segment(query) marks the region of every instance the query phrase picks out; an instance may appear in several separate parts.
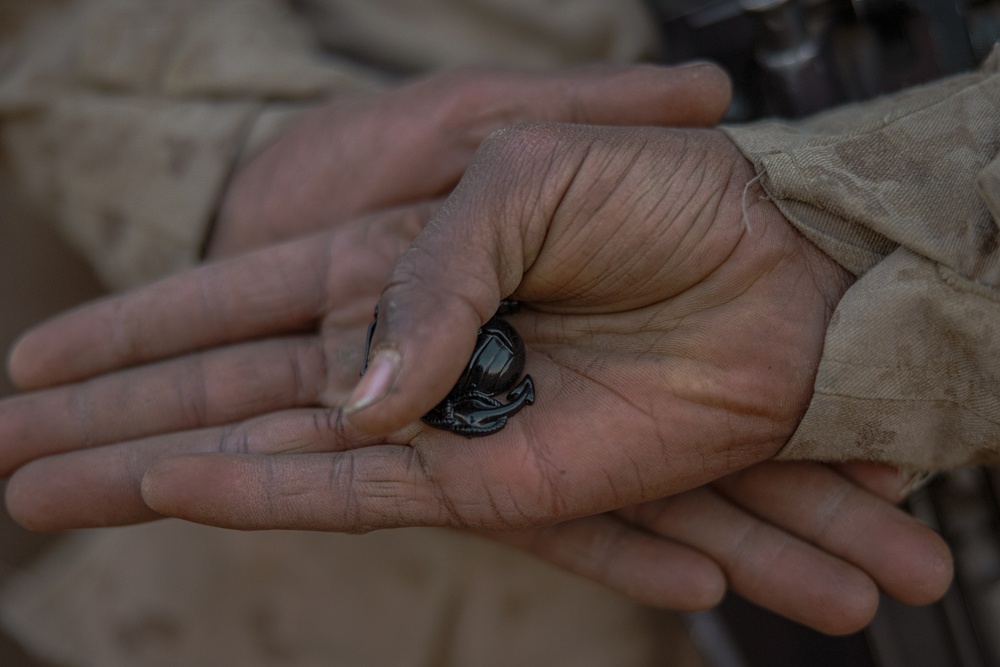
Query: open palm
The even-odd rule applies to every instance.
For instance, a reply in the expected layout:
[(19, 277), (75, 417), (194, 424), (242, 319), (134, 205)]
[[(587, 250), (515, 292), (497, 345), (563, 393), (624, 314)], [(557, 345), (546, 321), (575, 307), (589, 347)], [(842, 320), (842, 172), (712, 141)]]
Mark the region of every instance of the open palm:
[[(828, 319), (848, 280), (839, 268), (796, 233), (772, 204), (744, 191), (754, 174), (725, 137), (715, 132), (542, 126), (509, 131), (491, 141), (441, 213), (400, 261), (381, 300), (370, 371), (355, 394), (348, 421), (361, 430), (413, 446), (399, 453), (399, 469), (378, 471), (393, 476), (406, 496), (405, 513), (387, 519), (378, 502), (351, 505), (361, 512), (372, 510), (371, 520), (512, 527), (601, 512), (689, 489), (773, 455), (790, 436), (807, 405)], [(510, 296), (528, 306), (510, 319), (527, 342), (527, 367), (537, 386), (537, 402), (513, 418), (504, 430), (481, 443), (411, 424), (448, 392), (471, 353), (477, 329), (492, 313), (500, 299)]]
[[(571, 160), (568, 178), (557, 168), (529, 193), (494, 178), (489, 166), (546, 126), (490, 143), (466, 180), (414, 246), (410, 243), (438, 207), (431, 203), (381, 213), (323, 234), (192, 271), (63, 316), (27, 335), (11, 355), (11, 374), (28, 393), (0, 403), (0, 464), (8, 475), (7, 505), (21, 522), (40, 529), (130, 523), (170, 515), (227, 527), (360, 531), (402, 525), (457, 525), (488, 533), (648, 602), (687, 610), (712, 605), (729, 585), (764, 605), (827, 631), (852, 631), (871, 618), (879, 586), (910, 602), (932, 601), (947, 584), (951, 565), (941, 540), (884, 501), (894, 491), (869, 493), (865, 469), (845, 476), (825, 467), (756, 466), (714, 484), (666, 498), (768, 457), (788, 438), (807, 401), (825, 324), (846, 280), (751, 191), (743, 220), (743, 189), (751, 175), (720, 134), (624, 129), (609, 142), (603, 129), (559, 127), (576, 153), (580, 136), (590, 143), (585, 159)], [(460, 373), (478, 327), (508, 293), (527, 305), (513, 320), (526, 340), (539, 400), (492, 437), (472, 440), (426, 427), (416, 419), (443, 396)], [(400, 361), (389, 388), (358, 410), (358, 377), (371, 310), (388, 278), (374, 350)], [(892, 536), (884, 541), (857, 538), (873, 532)]]

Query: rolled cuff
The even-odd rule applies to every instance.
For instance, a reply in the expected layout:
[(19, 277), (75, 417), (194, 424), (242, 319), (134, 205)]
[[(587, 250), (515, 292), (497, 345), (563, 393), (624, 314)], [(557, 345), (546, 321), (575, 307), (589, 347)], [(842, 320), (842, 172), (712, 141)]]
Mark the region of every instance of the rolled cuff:
[(840, 301), (829, 326), (812, 400), (796, 432), (779, 454), (779, 458), (828, 461), (875, 460), (910, 469), (935, 470), (964, 464), (1000, 461), (1000, 253), (1000, 228), (995, 217), (1000, 208), (1000, 164), (996, 155), (1000, 141), (1000, 57), (995, 50), (982, 70), (864, 104), (846, 107), (798, 124), (766, 123), (724, 129), (758, 171), (762, 188), (792, 224), (828, 255), (859, 278)]

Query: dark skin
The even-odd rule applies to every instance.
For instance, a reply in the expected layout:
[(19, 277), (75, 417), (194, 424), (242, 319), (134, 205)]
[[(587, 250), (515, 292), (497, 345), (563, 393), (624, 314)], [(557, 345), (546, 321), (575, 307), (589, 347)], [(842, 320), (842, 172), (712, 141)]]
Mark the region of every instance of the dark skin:
[(595, 65), (558, 72), (535, 74), (488, 69), (463, 69), (434, 76), (379, 93), (343, 95), (307, 116), (247, 165), (230, 186), (222, 206), (219, 223), (209, 245), (210, 256), (222, 257), (332, 227), (368, 213), (438, 198), (449, 193), (469, 165), (481, 142), (493, 131), (518, 122), (551, 121), (619, 125), (705, 126), (718, 122), (729, 103), (730, 85), (722, 70), (705, 65), (668, 69), (645, 66), (621, 67)]
[[(809, 243), (753, 187), (743, 199), (753, 169), (718, 132), (538, 124), (503, 131), (477, 152), (465, 177), (443, 207), (425, 197), (448, 187), (433, 174), (410, 195), (394, 200), (366, 194), (330, 231), (200, 268), (68, 314), (29, 333), (10, 355), (10, 375), (29, 393), (0, 404), (0, 461), (9, 473), (7, 504), (18, 521), (39, 529), (132, 523), (167, 515), (236, 529), (299, 528), (358, 532), (392, 526), (433, 525), (465, 528), (507, 541), (645, 602), (680, 609), (701, 609), (716, 603), (727, 586), (769, 608), (827, 632), (851, 632), (871, 619), (879, 588), (909, 603), (929, 602), (942, 594), (950, 579), (950, 557), (941, 539), (893, 506), (902, 484), (896, 472), (878, 465), (769, 464), (806, 408), (827, 321), (850, 278)], [(445, 395), (461, 371), (478, 329), (507, 295), (526, 303), (525, 311), (510, 318), (524, 337), (539, 399), (494, 436), (474, 441), (428, 428), (418, 418)], [(689, 72), (677, 80), (662, 72), (665, 100), (677, 86), (707, 105), (688, 117), (713, 122), (725, 104), (724, 80)], [(308, 161), (310, 141), (293, 132), (247, 170), (292, 170), (282, 155)], [(569, 106), (577, 121), (609, 102), (608, 114), (621, 117), (620, 98), (606, 91)], [(373, 345), (373, 367), (357, 387), (366, 330), (376, 300), (382, 314)], [(649, 95), (650, 83), (611, 77), (620, 94)], [(287, 202), (305, 220), (317, 192)], [(677, 122), (661, 107), (658, 120), (626, 118), (628, 125)], [(390, 203), (399, 206), (350, 223), (348, 216)], [(573, 74), (584, 90), (596, 91), (594, 75)], [(248, 225), (270, 242), (270, 222)], [(239, 178), (226, 210), (239, 211)], [(562, 106), (566, 85), (552, 98)]]

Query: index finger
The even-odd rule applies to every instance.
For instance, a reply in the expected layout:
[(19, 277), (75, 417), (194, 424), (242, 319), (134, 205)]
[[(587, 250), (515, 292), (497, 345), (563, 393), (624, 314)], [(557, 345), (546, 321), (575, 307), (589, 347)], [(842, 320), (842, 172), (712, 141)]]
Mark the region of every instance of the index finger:
[(112, 296), (58, 316), (24, 335), (9, 354), (8, 371), (16, 385), (25, 391), (81, 380), (91, 376), (208, 347), (279, 333), (293, 332), (314, 326), (319, 317), (345, 298), (371, 292), (373, 302), (392, 263), (419, 232), (436, 201), (376, 214), (319, 237), (302, 239), (182, 273), (125, 294)]

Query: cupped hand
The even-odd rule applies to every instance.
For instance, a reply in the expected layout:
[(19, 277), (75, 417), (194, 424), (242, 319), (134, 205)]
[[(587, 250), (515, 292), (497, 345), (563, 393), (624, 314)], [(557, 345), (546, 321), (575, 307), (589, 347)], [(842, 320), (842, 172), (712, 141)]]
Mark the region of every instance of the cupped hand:
[[(764, 462), (700, 488), (618, 511), (545, 526), (507, 531), (481, 531), (485, 536), (519, 547), (565, 569), (601, 583), (642, 603), (679, 610), (700, 610), (716, 604), (728, 588), (762, 606), (821, 631), (838, 634), (856, 631), (869, 622), (877, 608), (880, 590), (909, 604), (925, 604), (940, 598), (950, 583), (951, 561), (947, 546), (936, 534), (894, 506), (903, 487), (903, 478), (894, 470), (879, 464), (847, 464), (838, 470), (819, 464), (786, 464)], [(341, 459), (352, 452), (324, 454), (322, 430), (314, 428), (326, 418), (317, 411), (286, 410), (275, 420), (251, 420), (239, 426), (158, 436), (42, 458), (20, 469), (9, 483), (8, 496), (13, 514), (29, 526), (48, 528), (124, 524), (159, 517), (142, 503), (138, 490), (145, 469), (172, 456), (229, 448), (247, 455), (310, 456), (318, 469), (327, 471), (352, 464)]]
[[(78, 421), (53, 422), (47, 446), (74, 449), (80, 431), (103, 443), (245, 419), (272, 409), (318, 404), (331, 409), (311, 426), (325, 449), (353, 449), (334, 469), (318, 468), (309, 457), (238, 456), (247, 431), (230, 428), (213, 447), (237, 454), (173, 458), (145, 473), (144, 500), (158, 510), (232, 527), (316, 527), (344, 531), (424, 524), (499, 530), (548, 524), (648, 502), (694, 488), (772, 456), (792, 434), (809, 400), (827, 323), (849, 281), (847, 274), (795, 231), (772, 203), (760, 197), (750, 165), (723, 135), (715, 131), (534, 124), (502, 131), (488, 142), (453, 195), (394, 266), (380, 301), (368, 372), (354, 390), (363, 313), (385, 276), (390, 254), (375, 262), (355, 241), (295, 244), (279, 259), (266, 252), (263, 269), (238, 262), (211, 267), (175, 281), (107, 302), (96, 316), (91, 309), (26, 337), (10, 359), (13, 377), (27, 387), (72, 381), (118, 368), (192, 352), (156, 366), (96, 378), (88, 384), (49, 392), (70, 403)], [(464, 369), (480, 327), (506, 296), (526, 305), (511, 321), (522, 333), (538, 399), (489, 438), (471, 439), (427, 427), (418, 419), (444, 397)], [(268, 339), (199, 352), (203, 348), (252, 339), (320, 321), (320, 337)], [(265, 414), (252, 433), (288, 427), (280, 415)], [(330, 324), (349, 322), (351, 339), (329, 333)], [(28, 452), (11, 450), (11, 467), (18, 466)], [(152, 417), (137, 408), (158, 399)], [(354, 263), (328, 259), (333, 248)], [(290, 430), (286, 441), (306, 437)]]
[(237, 174), (226, 194), (207, 252), (213, 257), (224, 256), (325, 229), (369, 212), (444, 196), (460, 178), (483, 139), (492, 132), (515, 122), (552, 121), (626, 125), (710, 126), (719, 120), (730, 102), (730, 83), (722, 70), (706, 63), (681, 67), (595, 65), (557, 72), (533, 73), (484, 68), (450, 71), (382, 92), (340, 95), (305, 117), (262, 152)]
[[(202, 268), (61, 317), (26, 336), (10, 358), (12, 376), (31, 393), (0, 403), (0, 463), (6, 472), (19, 468), (8, 484), (8, 506), (21, 523), (40, 529), (130, 523), (167, 514), (218, 525), (248, 528), (300, 528), (359, 531), (379, 526), (419, 524), (464, 525), (447, 488), (437, 488), (427, 475), (421, 447), (473, 449), (481, 463), (465, 471), (470, 492), (507, 463), (505, 452), (518, 425), (545, 405), (528, 407), (501, 435), (471, 442), (408, 423), (387, 437), (358, 431), (340, 410), (357, 380), (370, 310), (392, 265), (435, 208), (430, 204), (381, 214), (332, 232)], [(468, 524), (647, 602), (680, 609), (699, 609), (716, 602), (727, 584), (761, 604), (828, 632), (856, 629), (871, 616), (878, 586), (909, 602), (928, 602), (942, 593), (951, 573), (947, 550), (939, 538), (878, 496), (893, 498), (892, 483), (878, 482), (879, 473), (853, 474), (857, 484), (825, 467), (760, 464), (717, 483), (670, 498), (651, 496), (590, 517), (573, 512), (529, 528), (505, 529), (520, 523), (497, 514)], [(609, 450), (626, 451), (628, 432), (609, 443)], [(749, 201), (751, 230), (764, 222)], [(490, 488), (507, 495), (503, 479)], [(536, 458), (521, 461), (530, 475)]]
[[(532, 125), (503, 131), (492, 137), (442, 210), (398, 262), (381, 299), (368, 370), (345, 409), (350, 427), (411, 445), (396, 469), (379, 471), (398, 485), (405, 502), (388, 517), (376, 496), (357, 507), (373, 526), (433, 523), (490, 528), (530, 525), (603, 512), (660, 498), (706, 483), (772, 456), (789, 439), (808, 404), (828, 322), (850, 276), (801, 236), (760, 192), (751, 166), (726, 137), (717, 131)], [(523, 336), (538, 398), (492, 437), (474, 441), (415, 425), (455, 384), (473, 350), (477, 332), (505, 297), (521, 301), (525, 308), (508, 318)], [(159, 500), (174, 496), (173, 484), (202, 465), (214, 476), (229, 475), (224, 493), (245, 488), (264, 473), (247, 460), (204, 460), (160, 470), (149, 492)], [(298, 472), (290, 468), (273, 474), (295, 480)]]

